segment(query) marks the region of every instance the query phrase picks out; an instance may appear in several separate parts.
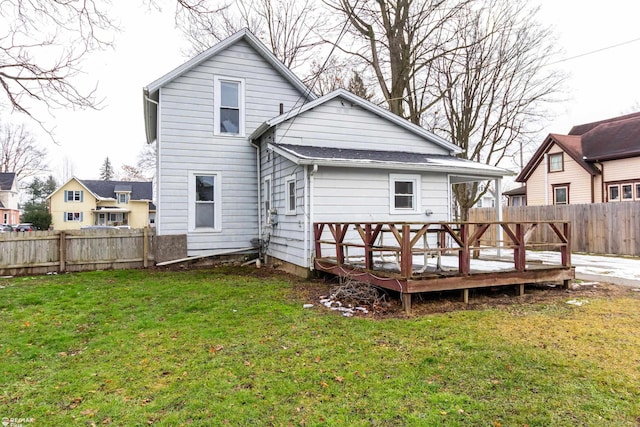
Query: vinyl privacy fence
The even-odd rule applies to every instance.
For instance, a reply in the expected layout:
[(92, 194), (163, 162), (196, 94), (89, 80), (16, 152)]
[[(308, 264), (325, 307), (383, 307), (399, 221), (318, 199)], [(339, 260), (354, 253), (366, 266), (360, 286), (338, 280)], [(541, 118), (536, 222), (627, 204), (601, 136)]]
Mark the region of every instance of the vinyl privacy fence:
[(72, 272), (111, 269), (143, 268), (153, 263), (154, 245), (154, 233), (152, 229), (115, 230), (87, 230), (20, 232), (0, 233), (0, 275), (44, 274), (54, 272)]
[[(621, 202), (617, 203), (609, 203), (570, 205), (503, 207), (503, 221), (526, 222), (562, 220), (571, 222), (571, 243), (572, 251), (577, 252), (619, 255), (640, 256), (640, 202)], [(477, 208), (470, 211), (469, 222), (477, 222), (496, 221), (494, 208)], [(545, 236), (536, 236), (543, 240)]]

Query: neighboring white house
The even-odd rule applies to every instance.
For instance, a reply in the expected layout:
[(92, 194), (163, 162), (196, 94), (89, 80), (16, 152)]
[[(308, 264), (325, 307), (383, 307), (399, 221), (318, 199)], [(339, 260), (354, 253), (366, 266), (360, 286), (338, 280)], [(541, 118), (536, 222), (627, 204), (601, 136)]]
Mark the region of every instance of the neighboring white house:
[(150, 84), (144, 90), (145, 120), (148, 143), (157, 140), (158, 151), (156, 231), (158, 235), (186, 234), (188, 255), (199, 255), (248, 248), (259, 238), (271, 256), (296, 266), (309, 268), (313, 266), (313, 223), (325, 221), (446, 221), (450, 219), (451, 183), (494, 180), (499, 193), (501, 177), (510, 173), (505, 170), (457, 158), (459, 148), (422, 128), (344, 90), (339, 90), (318, 98), (260, 42), (248, 30), (242, 30)]

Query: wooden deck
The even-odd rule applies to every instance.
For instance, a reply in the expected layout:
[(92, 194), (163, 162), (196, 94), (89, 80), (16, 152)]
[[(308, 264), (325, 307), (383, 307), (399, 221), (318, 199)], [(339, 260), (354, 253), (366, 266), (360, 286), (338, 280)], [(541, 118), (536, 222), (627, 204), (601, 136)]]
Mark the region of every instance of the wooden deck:
[[(406, 312), (410, 312), (412, 294), (426, 292), (448, 290), (461, 290), (464, 301), (468, 301), (469, 289), (487, 287), (517, 285), (519, 295), (523, 294), (526, 283), (559, 282), (566, 286), (576, 277), (571, 264), (570, 223), (563, 221), (539, 222), (493, 222), (477, 223), (463, 222), (405, 223), (382, 222), (314, 223), (315, 247), (315, 269), (399, 292)], [(557, 259), (552, 262), (538, 262), (527, 258), (527, 251), (534, 250), (557, 250)], [(550, 228), (554, 233), (540, 233), (544, 228)], [(543, 242), (539, 236), (547, 236)]]

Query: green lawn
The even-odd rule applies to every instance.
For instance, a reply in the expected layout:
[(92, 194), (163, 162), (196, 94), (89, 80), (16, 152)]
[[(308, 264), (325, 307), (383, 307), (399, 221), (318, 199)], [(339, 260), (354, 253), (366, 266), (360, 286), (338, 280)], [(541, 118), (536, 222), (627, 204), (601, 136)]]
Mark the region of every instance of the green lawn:
[(615, 298), (592, 299), (580, 308), (561, 300), (545, 305), (517, 304), (492, 309), (461, 311), (399, 319), (347, 318), (319, 307), (302, 309), (303, 300), (296, 299), (293, 287), (305, 286), (284, 277), (256, 277), (251, 270), (223, 269), (172, 272), (144, 271), (98, 272), (0, 280), (0, 418), (33, 418), (24, 427), (89, 425), (312, 426), (639, 426), (640, 417), (640, 294), (632, 291)]

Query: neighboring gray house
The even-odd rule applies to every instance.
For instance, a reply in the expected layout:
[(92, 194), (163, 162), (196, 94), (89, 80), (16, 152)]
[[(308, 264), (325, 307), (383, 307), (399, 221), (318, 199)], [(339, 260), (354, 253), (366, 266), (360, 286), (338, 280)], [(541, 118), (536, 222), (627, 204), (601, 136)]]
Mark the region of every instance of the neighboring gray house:
[(157, 141), (158, 154), (156, 231), (159, 236), (186, 234), (188, 255), (193, 256), (239, 250), (250, 247), (259, 237), (267, 246), (267, 254), (293, 266), (308, 268), (313, 266), (313, 223), (321, 221), (445, 221), (450, 219), (451, 183), (493, 179), (499, 192), (501, 177), (510, 173), (501, 169), (457, 158), (459, 148), (422, 128), (344, 90), (339, 90), (318, 98), (260, 42), (248, 30), (242, 30), (144, 88), (145, 122), (148, 142)]

